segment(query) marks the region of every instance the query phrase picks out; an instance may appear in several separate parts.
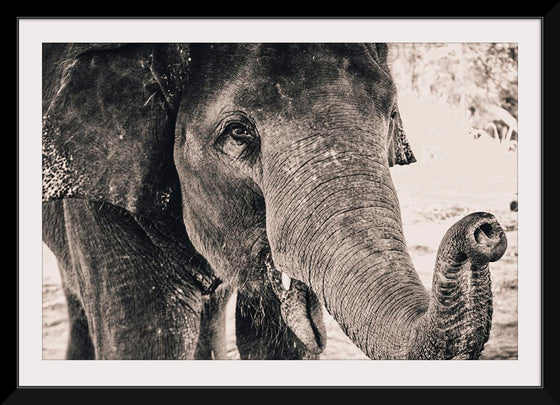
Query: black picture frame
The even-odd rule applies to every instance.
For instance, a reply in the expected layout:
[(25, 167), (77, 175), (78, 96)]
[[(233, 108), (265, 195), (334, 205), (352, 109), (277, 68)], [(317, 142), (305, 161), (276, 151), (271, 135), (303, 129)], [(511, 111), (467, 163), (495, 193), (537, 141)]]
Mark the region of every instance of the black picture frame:
[[(15, 364), (4, 363), (6, 371), (3, 379), (1, 400), (3, 404), (18, 404), (54, 402), (61, 403), (79, 403), (84, 401), (94, 403), (110, 400), (110, 404), (125, 401), (131, 403), (165, 403), (172, 400), (187, 400), (195, 397), (214, 402), (220, 397), (230, 401), (248, 399), (247, 395), (257, 395), (261, 398), (290, 399), (305, 394), (317, 400), (321, 397), (335, 401), (340, 400), (347, 401), (354, 396), (373, 401), (390, 401), (398, 404), (407, 401), (438, 403), (458, 402), (473, 403), (489, 403), (515, 401), (521, 403), (550, 404), (560, 403), (559, 381), (557, 372), (558, 350), (553, 332), (557, 317), (555, 297), (557, 276), (555, 269), (545, 265), (544, 246), (553, 239), (546, 237), (546, 230), (550, 230), (552, 223), (543, 219), (547, 209), (544, 180), (550, 178), (544, 166), (556, 149), (550, 146), (554, 136), (553, 119), (557, 112), (556, 89), (559, 89), (557, 73), (560, 69), (556, 56), (557, 52), (558, 27), (560, 18), (560, 4), (544, 5), (537, 11), (528, 9), (518, 14), (505, 16), (488, 10), (486, 17), (534, 17), (542, 19), (542, 81), (543, 85), (542, 116), (542, 200), (542, 268), (534, 271), (541, 271), (542, 277), (542, 382), (542, 387), (438, 387), (436, 383), (429, 387), (374, 387), (254, 387), (249, 383), (245, 386), (235, 388), (227, 387), (193, 387), (187, 388), (171, 387), (167, 388), (151, 387), (99, 387), (93, 388), (55, 387), (51, 388), (35, 387), (20, 387), (18, 381), (18, 315), (17, 294), (13, 297), (3, 296), (5, 308), (12, 308), (13, 312), (6, 310), (5, 314), (16, 314), (10, 319), (12, 327), (4, 330), (9, 345), (4, 352), (6, 358), (15, 360)], [(10, 272), (16, 282), (10, 286), (18, 285), (18, 272)], [(436, 13), (417, 16), (409, 18), (425, 18)], [(15, 351), (9, 350), (15, 338)], [(16, 16), (17, 21), (28, 17)], [(17, 246), (16, 261), (19, 250), (22, 246)], [(474, 17), (474, 13), (464, 17)], [(16, 57), (16, 76), (18, 71)], [(18, 210), (18, 216), (23, 214)]]

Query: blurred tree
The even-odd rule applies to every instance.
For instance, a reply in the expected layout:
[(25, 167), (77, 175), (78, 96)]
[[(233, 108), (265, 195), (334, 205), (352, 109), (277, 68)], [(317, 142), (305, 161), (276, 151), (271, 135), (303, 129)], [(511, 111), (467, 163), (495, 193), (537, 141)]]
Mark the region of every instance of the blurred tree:
[(517, 76), (518, 49), (517, 43), (391, 43), (390, 63), (399, 91), (407, 91), (415, 93), (420, 98), (429, 95), (443, 98), (451, 105), (456, 106), (461, 105), (467, 115), (470, 124), (473, 128), (483, 130), (490, 136), (502, 139), (508, 134), (513, 141), (517, 136), (517, 93), (518, 89)]

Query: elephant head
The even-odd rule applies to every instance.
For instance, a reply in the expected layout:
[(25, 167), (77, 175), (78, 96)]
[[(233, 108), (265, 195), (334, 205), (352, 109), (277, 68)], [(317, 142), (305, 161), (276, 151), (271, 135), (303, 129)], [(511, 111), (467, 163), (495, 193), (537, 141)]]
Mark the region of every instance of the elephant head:
[[(478, 358), (489, 335), (492, 307), (488, 262), (501, 258), (507, 245), (504, 234), (493, 215), (478, 212), (465, 217), (449, 230), (440, 246), (431, 292), (426, 291), (412, 265), (403, 234), (398, 198), (391, 179), (390, 166), (416, 161), (403, 132), (397, 105), (397, 91), (387, 64), (386, 44), (197, 44), (190, 45), (140, 44), (64, 49), (69, 56), (53, 70), (60, 78), (56, 88), (45, 88), (44, 125), (45, 198), (75, 197), (100, 199), (161, 221), (182, 218), (189, 240), (220, 279), (251, 294), (258, 294), (263, 280), (267, 280), (282, 303), (283, 318), (300, 340), (312, 351), (320, 352), (326, 343), (321, 308), (322, 303), (361, 350), (373, 359), (439, 359)], [(83, 86), (74, 99), (64, 98), (66, 105), (56, 105), (67, 86)], [(105, 70), (102, 80), (90, 80), (101, 60)]]

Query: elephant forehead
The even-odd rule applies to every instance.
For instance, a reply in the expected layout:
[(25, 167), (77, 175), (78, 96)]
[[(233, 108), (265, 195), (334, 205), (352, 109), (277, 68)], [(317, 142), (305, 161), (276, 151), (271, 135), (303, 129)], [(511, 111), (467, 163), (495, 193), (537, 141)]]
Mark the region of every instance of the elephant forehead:
[(260, 64), (271, 74), (302, 74), (302, 69), (306, 70), (310, 73), (314, 71), (313, 69), (322, 68), (328, 71), (334, 67), (341, 64), (347, 67), (351, 64), (362, 63), (362, 67), (366, 66), (375, 61), (365, 45), (352, 43), (348, 44), (302, 43), (291, 43), (289, 44), (262, 44), (258, 51), (252, 51), (257, 53), (253, 59), (258, 59)]
[(264, 110), (274, 113), (289, 111), (290, 106), (304, 112), (309, 103), (328, 98), (332, 100), (351, 102), (358, 107), (371, 107), (373, 101), (377, 106), (389, 105), (394, 91), (394, 85), (389, 74), (372, 55), (371, 48), (363, 44), (342, 44), (298, 43), (294, 44), (212, 44), (205, 49), (202, 45), (194, 47), (191, 80), (194, 86), (191, 90), (188, 103), (191, 111), (198, 105), (212, 116), (210, 109), (218, 112), (221, 104), (230, 104), (256, 110)]
[(277, 133), (280, 128), (296, 136), (311, 129), (319, 131), (339, 127), (348, 130), (356, 127), (363, 130), (379, 128), (373, 132), (382, 132), (384, 123), (394, 102), (395, 89), (391, 78), (364, 44), (263, 44), (231, 45), (212, 46), (206, 55), (198, 47), (193, 57), (196, 64), (191, 72), (192, 86), (189, 97), (185, 97), (177, 119), (178, 136), (189, 144), (191, 154), (199, 156), (216, 132), (224, 116), (233, 111), (242, 111), (255, 120), (262, 135)]
[(279, 113), (296, 115), (317, 113), (311, 109), (319, 106), (322, 110), (327, 106), (337, 106), (343, 109), (347, 105), (366, 114), (371, 113), (372, 108), (385, 109), (392, 103), (395, 90), (391, 77), (380, 67), (365, 49), (355, 44), (351, 47), (340, 45), (316, 44), (275, 44), (261, 47), (259, 54), (237, 76), (237, 90), (234, 103), (257, 111), (262, 110), (275, 114)]

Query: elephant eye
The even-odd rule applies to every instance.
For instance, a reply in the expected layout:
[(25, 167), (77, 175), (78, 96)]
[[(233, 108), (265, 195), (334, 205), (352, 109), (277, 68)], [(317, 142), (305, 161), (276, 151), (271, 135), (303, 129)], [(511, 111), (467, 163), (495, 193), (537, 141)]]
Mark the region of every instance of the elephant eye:
[(391, 119), (395, 119), (397, 115), (397, 109), (395, 108), (394, 107), (390, 115)]
[(217, 144), (223, 153), (237, 160), (251, 157), (258, 146), (258, 138), (255, 127), (249, 122), (243, 122), (246, 120), (235, 120), (223, 125), (218, 138)]
[(238, 123), (234, 123), (228, 125), (225, 129), (226, 134), (228, 135), (240, 146), (244, 144), (249, 143), (255, 138), (250, 132), (248, 128), (242, 124)]

